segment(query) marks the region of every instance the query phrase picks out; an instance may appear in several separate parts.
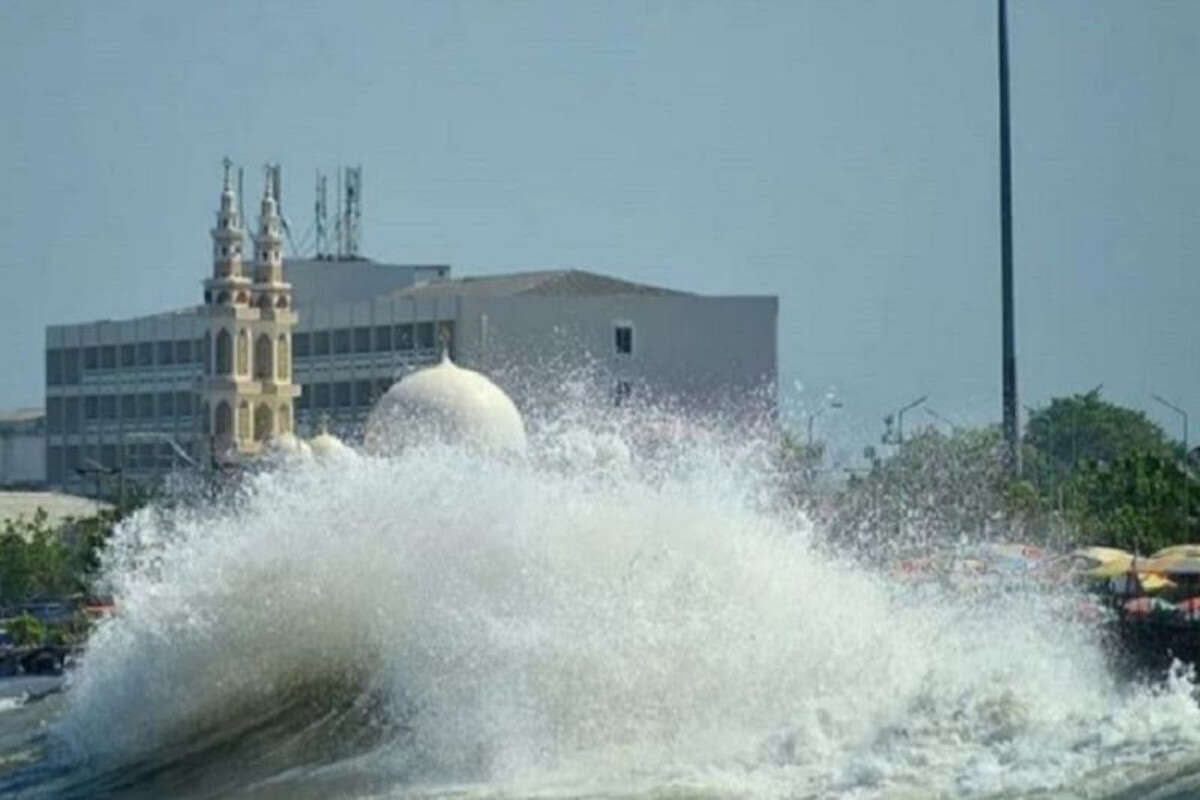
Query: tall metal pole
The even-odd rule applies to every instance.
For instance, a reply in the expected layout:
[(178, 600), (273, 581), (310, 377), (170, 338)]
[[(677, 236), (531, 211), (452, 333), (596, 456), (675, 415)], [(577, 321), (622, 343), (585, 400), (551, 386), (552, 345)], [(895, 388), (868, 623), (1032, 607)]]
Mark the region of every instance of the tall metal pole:
[(1000, 190), (1002, 293), (1002, 373), (1003, 395), (1003, 429), (1006, 446), (1006, 462), (1011, 475), (1021, 475), (1018, 422), (1018, 407), (1013, 310), (1014, 304), (1012, 260), (1011, 159), (1009, 116), (1009, 94), (1008, 49), (1006, 0), (998, 0), (1000, 155)]
[(1186, 411), (1157, 394), (1152, 394), (1152, 399), (1177, 413), (1182, 418), (1183, 448), (1182, 470), (1183, 474), (1181, 512), (1182, 522), (1185, 532), (1187, 532), (1189, 520), (1188, 483), (1188, 416)]

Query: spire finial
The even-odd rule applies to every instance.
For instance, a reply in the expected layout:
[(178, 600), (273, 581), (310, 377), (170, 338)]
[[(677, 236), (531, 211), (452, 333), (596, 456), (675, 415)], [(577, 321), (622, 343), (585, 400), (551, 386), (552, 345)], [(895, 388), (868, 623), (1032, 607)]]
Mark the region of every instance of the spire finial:
[(273, 184), (274, 172), (272, 165), (269, 162), (264, 165), (265, 174), (264, 193), (263, 199), (274, 198)]
[(223, 189), (228, 191), (231, 187), (230, 182), (230, 169), (232, 165), (231, 159), (227, 156), (222, 159), (223, 173)]

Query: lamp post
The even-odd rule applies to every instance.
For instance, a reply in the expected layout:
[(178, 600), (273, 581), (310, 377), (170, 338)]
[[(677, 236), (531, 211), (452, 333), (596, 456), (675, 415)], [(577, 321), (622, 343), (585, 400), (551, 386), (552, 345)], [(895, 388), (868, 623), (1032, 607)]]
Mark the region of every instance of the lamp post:
[(1182, 437), (1184, 456), (1186, 461), (1188, 449), (1188, 416), (1186, 411), (1165, 399), (1156, 393), (1150, 396), (1156, 401), (1177, 413), (1182, 418)]
[(164, 432), (132, 432), (126, 433), (125, 438), (131, 441), (151, 441), (164, 442), (170, 446), (175, 457), (179, 458), (191, 467), (199, 469), (199, 465), (174, 438)]
[(1152, 394), (1151, 398), (1177, 413), (1182, 418), (1183, 449), (1181, 519), (1185, 534), (1188, 529), (1189, 516), (1188, 499), (1188, 416), (1186, 411), (1157, 394)]
[(898, 410), (896, 415), (897, 421), (897, 444), (903, 444), (903, 416), (905, 412), (919, 406), (926, 401), (928, 395), (923, 395)]

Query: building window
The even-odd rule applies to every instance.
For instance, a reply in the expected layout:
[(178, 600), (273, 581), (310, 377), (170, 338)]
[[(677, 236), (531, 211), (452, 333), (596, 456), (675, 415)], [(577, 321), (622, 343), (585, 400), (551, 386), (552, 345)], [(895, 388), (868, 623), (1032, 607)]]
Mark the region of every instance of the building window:
[[(187, 364), (192, 362), (192, 344), (191, 340), (179, 340), (175, 342), (175, 361), (179, 364)], [(197, 347), (197, 356), (199, 351)]]
[(84, 348), (84, 370), (95, 370), (99, 368), (99, 348), (94, 346)]
[(156, 447), (153, 443), (139, 444), (138, 451), (138, 461), (139, 465), (142, 469), (151, 470), (156, 469), (158, 465), (156, 454)]
[(64, 448), (64, 472), (67, 477), (73, 477), (77, 468), (81, 466), (80, 455), (80, 447), (71, 445)]
[(366, 353), (371, 351), (371, 329), (368, 327), (358, 327), (354, 329), (354, 352), (359, 353)]
[(137, 360), (138, 366), (153, 366), (154, 346), (153, 342), (142, 342), (137, 345)]
[(432, 322), (422, 322), (417, 324), (416, 328), (417, 340), (417, 348), (423, 350), (433, 350), (436, 344), (435, 340), (434, 325)]
[(368, 380), (360, 380), (355, 382), (355, 405), (360, 406), (370, 406), (372, 403), (372, 381)]
[(311, 390), (309, 385), (303, 385), (301, 388), (301, 393), (295, 400), (295, 406), (297, 410), (306, 410), (310, 407), (311, 395)]
[(63, 350), (63, 383), (69, 385), (76, 385), (81, 382), (80, 353), (77, 348)]
[(257, 337), (254, 347), (254, 377), (259, 380), (273, 381), (275, 377), (275, 371), (273, 361), (274, 347), (269, 334), (262, 333)]
[(63, 448), (56, 446), (47, 447), (47, 473), (48, 479), (51, 484), (60, 484), (64, 482), (64, 473), (62, 460), (63, 454)]
[(65, 429), (66, 433), (78, 433), (80, 429), (80, 398), (76, 396), (66, 398), (64, 405)]
[(334, 400), (336, 407), (340, 408), (349, 407), (351, 404), (351, 384), (348, 382), (339, 382), (334, 385)]
[(389, 324), (384, 326), (377, 326), (375, 329), (375, 351), (380, 352), (389, 352), (392, 348), (392, 328)]
[(322, 409), (330, 407), (330, 385), (327, 383), (319, 383), (314, 385), (314, 408)]
[(136, 348), (134, 344), (126, 344), (121, 346), (120, 351), (120, 361), (122, 369), (136, 366)]
[(233, 349), (232, 338), (227, 329), (221, 329), (216, 337), (215, 352), (215, 365), (214, 370), (217, 375), (227, 375), (232, 374), (233, 366)]
[(157, 343), (157, 360), (160, 365), (172, 365), (174, 362), (174, 343), (170, 341), (161, 341)]
[(376, 380), (376, 387), (377, 397), (382, 397), (390, 388), (392, 384), (392, 380), (385, 378)]
[(99, 414), (99, 397), (93, 395), (84, 397), (84, 420), (94, 420), (98, 418)]
[(163, 392), (158, 394), (158, 416), (163, 417), (173, 417), (175, 413), (174, 403), (175, 395), (173, 392)]
[(102, 395), (100, 398), (100, 418), (110, 420), (116, 419), (117, 415), (117, 395)]
[(297, 358), (308, 357), (310, 354), (310, 334), (304, 333), (295, 333), (292, 338), (293, 357)]
[(628, 402), (632, 393), (632, 386), (630, 382), (624, 381), (618, 381), (615, 390), (615, 405), (620, 406)]
[(337, 355), (351, 352), (351, 329), (339, 329), (334, 332), (334, 351)]
[(100, 369), (115, 369), (116, 365), (116, 348), (113, 344), (100, 347)]
[(46, 400), (47, 431), (51, 433), (61, 433), (63, 426), (63, 401), (61, 397), (48, 397)]
[(105, 444), (100, 446), (100, 462), (101, 466), (110, 469), (117, 467), (117, 457), (116, 446), (112, 444)]
[(50, 386), (57, 386), (62, 384), (62, 359), (60, 350), (54, 349), (46, 351), (46, 383)]
[(401, 351), (411, 351), (414, 346), (414, 326), (411, 324), (401, 324), (394, 327), (394, 345), (396, 350)]
[(328, 331), (320, 331), (313, 334), (313, 354), (318, 356), (329, 355), (330, 351), (330, 335)]
[(621, 354), (628, 355), (633, 353), (633, 328), (629, 325), (616, 325), (614, 329), (615, 331), (615, 346), (617, 354)]
[(121, 418), (127, 420), (136, 418), (137, 414), (137, 395), (121, 395)]
[(438, 342), (439, 346), (452, 356), (454, 353), (454, 321), (444, 321), (439, 325)]
[(176, 401), (175, 399), (176, 412), (181, 416), (189, 416), (193, 414), (193, 394), (188, 391), (181, 391), (176, 393)]

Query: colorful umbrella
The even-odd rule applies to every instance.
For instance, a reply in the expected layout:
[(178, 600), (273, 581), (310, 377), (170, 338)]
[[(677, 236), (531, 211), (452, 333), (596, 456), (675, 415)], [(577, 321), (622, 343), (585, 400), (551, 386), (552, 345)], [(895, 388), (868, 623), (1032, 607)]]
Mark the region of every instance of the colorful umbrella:
[(1124, 602), (1124, 608), (1126, 615), (1136, 617), (1148, 616), (1155, 613), (1172, 613), (1176, 611), (1176, 607), (1172, 604), (1159, 598), (1145, 597), (1137, 597)]
[(1178, 557), (1191, 559), (1200, 558), (1200, 544), (1179, 544), (1160, 549), (1150, 556), (1152, 559), (1167, 558), (1176, 558)]
[(1176, 607), (1182, 615), (1191, 621), (1200, 621), (1200, 596), (1195, 596), (1184, 600), (1177, 604)]

